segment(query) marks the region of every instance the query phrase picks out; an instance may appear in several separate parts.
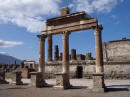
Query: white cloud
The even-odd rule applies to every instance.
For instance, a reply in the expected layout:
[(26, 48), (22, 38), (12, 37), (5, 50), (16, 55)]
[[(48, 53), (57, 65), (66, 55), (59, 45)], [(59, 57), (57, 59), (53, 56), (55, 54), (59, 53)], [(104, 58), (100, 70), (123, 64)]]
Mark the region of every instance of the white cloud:
[(0, 54), (6, 55), (10, 55), (6, 52), (0, 52)]
[(22, 42), (10, 41), (8, 41), (0, 40), (0, 48), (6, 48), (13, 47), (17, 45), (22, 45), (24, 43)]
[(17, 25), (21, 27), (25, 27), (28, 31), (33, 32), (40, 32), (41, 30), (41, 28), (44, 24), (43, 20), (42, 15), (48, 15), (57, 14), (59, 10), (59, 8), (58, 3), (62, 0), (0, 0), (0, 22), (5, 23), (6, 23), (10, 22)]
[(70, 7), (76, 10), (77, 11), (86, 11), (87, 13), (100, 12), (111, 12), (112, 9), (119, 3), (125, 1), (123, 0), (73, 0), (72, 4), (70, 4)]

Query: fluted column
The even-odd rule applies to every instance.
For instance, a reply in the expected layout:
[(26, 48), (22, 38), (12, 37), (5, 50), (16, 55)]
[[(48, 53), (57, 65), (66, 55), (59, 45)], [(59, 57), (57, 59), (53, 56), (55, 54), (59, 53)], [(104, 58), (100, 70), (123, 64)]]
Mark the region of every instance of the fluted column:
[(103, 73), (104, 72), (103, 63), (103, 57), (102, 44), (102, 37), (101, 32), (103, 28), (102, 25), (99, 25), (98, 27), (94, 29), (95, 31), (95, 43), (96, 57), (96, 73)]
[(48, 35), (48, 59), (46, 60), (51, 61), (52, 61), (52, 35)]

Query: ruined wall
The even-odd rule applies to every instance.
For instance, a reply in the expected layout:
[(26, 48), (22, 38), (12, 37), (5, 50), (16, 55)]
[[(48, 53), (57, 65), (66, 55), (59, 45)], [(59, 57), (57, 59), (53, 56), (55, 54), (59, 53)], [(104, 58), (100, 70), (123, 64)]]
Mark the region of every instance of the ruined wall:
[(110, 41), (103, 44), (103, 51), (104, 61), (118, 61), (123, 62), (130, 61), (130, 39), (124, 39), (122, 40)]
[[(110, 79), (130, 79), (130, 62), (105, 62), (104, 65), (105, 78)], [(70, 78), (77, 78), (77, 73), (78, 67), (82, 67), (82, 77), (87, 78), (92, 78), (92, 76), (95, 71), (95, 61), (93, 60), (89, 61), (91, 60), (87, 61), (78, 61), (70, 62)], [(55, 78), (55, 74), (62, 71), (61, 68), (62, 70), (61, 66), (61, 62), (51, 62), (53, 63), (46, 64), (46, 78)], [(79, 72), (81, 72), (80, 70)]]

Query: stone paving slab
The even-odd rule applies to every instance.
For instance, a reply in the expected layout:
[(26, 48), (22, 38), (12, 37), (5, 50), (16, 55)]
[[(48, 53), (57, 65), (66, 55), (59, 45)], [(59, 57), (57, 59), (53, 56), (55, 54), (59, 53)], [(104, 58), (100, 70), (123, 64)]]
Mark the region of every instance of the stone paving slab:
[[(107, 86), (110, 88), (115, 88), (117, 89), (112, 89), (112, 90), (105, 93), (94, 93), (90, 91), (88, 91), (88, 87), (91, 88), (92, 86), (92, 80), (82, 79), (71, 79), (70, 81), (73, 86), (78, 86), (83, 88), (79, 89), (71, 89), (65, 90), (54, 88), (39, 88), (31, 87), (28, 85), (24, 85), (20, 86), (22, 85), (17, 86), (14, 84), (1, 84), (0, 87), (0, 97), (130, 97), (130, 90), (129, 92), (130, 86), (130, 80), (107, 80), (105, 81)], [(53, 84), (54, 86), (55, 82), (55, 79), (50, 79), (48, 80), (45, 81), (49, 84)], [(26, 83), (30, 83), (30, 80), (26, 79), (23, 79), (23, 82)], [(126, 89), (127, 87), (128, 89), (128, 90)]]

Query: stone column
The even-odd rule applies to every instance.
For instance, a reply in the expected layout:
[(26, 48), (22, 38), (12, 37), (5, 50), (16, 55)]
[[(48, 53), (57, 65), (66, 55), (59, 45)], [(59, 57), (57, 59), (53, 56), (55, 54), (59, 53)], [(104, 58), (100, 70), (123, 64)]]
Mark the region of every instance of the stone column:
[(86, 56), (85, 60), (86, 59), (87, 60), (91, 60), (92, 58), (91, 53), (87, 53)]
[(100, 25), (96, 28), (95, 29), (95, 43), (96, 57), (96, 73), (103, 73), (104, 72), (103, 63), (103, 57), (102, 44), (102, 39), (101, 32), (103, 28), (102, 25)]
[(76, 60), (76, 49), (71, 49), (71, 60)]
[(69, 32), (64, 32), (62, 37), (63, 43), (63, 54), (62, 65), (62, 69), (63, 73), (69, 73)]
[(103, 58), (102, 43), (102, 39), (101, 32), (103, 28), (102, 25), (98, 25), (94, 30), (95, 30), (95, 43), (96, 57), (96, 72), (97, 73), (93, 74), (93, 91), (98, 92), (104, 92), (106, 89), (104, 81), (104, 71), (103, 62)]
[(65, 89), (70, 88), (69, 75), (69, 34), (71, 33), (67, 32), (64, 32), (62, 37), (63, 43), (63, 48), (62, 63), (62, 73), (58, 73), (56, 77), (56, 82), (57, 86), (60, 86), (64, 88), (62, 89)]
[(62, 55), (64, 54), (60, 53), (59, 61), (62, 61)]
[(59, 50), (58, 45), (55, 45), (54, 48), (54, 60), (57, 61), (58, 61), (59, 57)]
[(44, 72), (45, 74), (45, 40), (47, 36), (45, 35), (38, 35), (39, 40), (40, 38), (40, 43), (39, 56), (39, 61), (38, 72), (40, 72), (36, 75), (39, 76), (40, 73), (40, 77), (36, 77), (38, 78), (35, 80), (40, 80), (39, 83), (40, 81), (39, 86), (40, 87), (41, 87), (45, 85)]
[(51, 61), (52, 61), (52, 35), (48, 35), (48, 59), (46, 60)]

